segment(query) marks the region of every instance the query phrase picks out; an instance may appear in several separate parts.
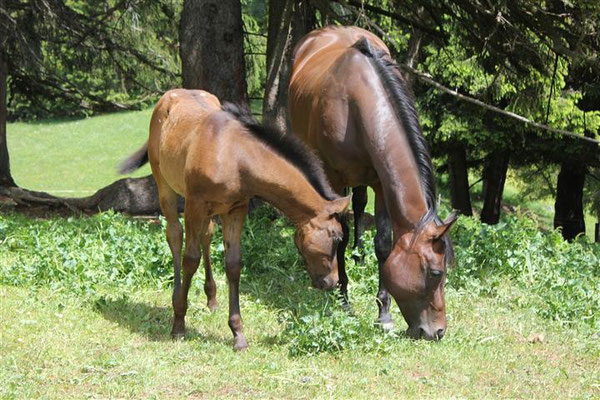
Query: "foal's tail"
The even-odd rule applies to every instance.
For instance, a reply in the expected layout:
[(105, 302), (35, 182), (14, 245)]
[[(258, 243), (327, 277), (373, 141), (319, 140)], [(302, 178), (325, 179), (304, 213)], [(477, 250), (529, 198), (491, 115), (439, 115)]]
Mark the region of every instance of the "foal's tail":
[(148, 141), (143, 146), (134, 153), (120, 163), (118, 167), (118, 174), (124, 174), (131, 173), (142, 166), (148, 162)]

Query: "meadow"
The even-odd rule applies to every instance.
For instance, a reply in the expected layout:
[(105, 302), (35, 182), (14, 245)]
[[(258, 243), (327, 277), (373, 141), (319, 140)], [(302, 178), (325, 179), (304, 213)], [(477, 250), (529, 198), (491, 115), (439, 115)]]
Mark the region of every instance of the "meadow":
[[(397, 308), (392, 311), (398, 328), (389, 334), (375, 328), (377, 276), (371, 229), (366, 234), (365, 263), (348, 262), (352, 313), (343, 311), (335, 294), (313, 290), (293, 243), (293, 227), (264, 205), (248, 218), (242, 240), (241, 312), (250, 349), (239, 354), (232, 351), (232, 337), (227, 324), (227, 288), (223, 265), (223, 247), (218, 227), (211, 250), (220, 307), (214, 314), (206, 309), (202, 273), (196, 275), (190, 292), (187, 339), (174, 342), (170, 339), (172, 274), (171, 258), (164, 236), (164, 218), (133, 218), (109, 212), (91, 216), (27, 216), (4, 206), (0, 211), (0, 398), (520, 398), (599, 398), (600, 387), (600, 247), (583, 237), (570, 244), (563, 241), (558, 232), (538, 229), (545, 221), (533, 213), (514, 212), (495, 226), (483, 225), (474, 218), (461, 218), (452, 233), (457, 261), (449, 272), (446, 290), (448, 333), (441, 342), (414, 341), (402, 334), (406, 326)], [(10, 124), (7, 132), (16, 182), (27, 188), (65, 194), (64, 190), (92, 191), (116, 178), (113, 165), (144, 142), (149, 111), (90, 118), (86, 120)], [(86, 143), (70, 138), (69, 132), (84, 132)], [(442, 217), (449, 211), (442, 205)]]

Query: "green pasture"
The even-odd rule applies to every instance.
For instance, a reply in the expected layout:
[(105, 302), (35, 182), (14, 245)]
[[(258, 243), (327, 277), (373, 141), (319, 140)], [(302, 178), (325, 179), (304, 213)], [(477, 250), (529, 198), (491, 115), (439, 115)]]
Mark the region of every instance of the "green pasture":
[[(136, 219), (112, 213), (84, 216), (36, 218), (18, 214), (6, 206), (0, 210), (0, 398), (353, 398), (600, 398), (600, 247), (584, 237), (569, 245), (551, 228), (551, 210), (542, 202), (519, 207), (495, 226), (482, 225), (476, 218), (461, 218), (452, 233), (458, 263), (449, 272), (446, 290), (448, 333), (440, 343), (409, 340), (403, 333), (406, 326), (395, 306), (396, 331), (387, 334), (374, 327), (377, 278), (372, 229), (366, 232), (365, 264), (349, 262), (351, 314), (340, 309), (336, 294), (313, 290), (293, 243), (293, 228), (266, 205), (252, 214), (246, 223), (242, 243), (241, 309), (249, 350), (234, 354), (227, 319), (227, 287), (223, 266), (223, 247), (218, 227), (211, 247), (220, 308), (211, 314), (205, 306), (202, 271), (196, 275), (189, 299), (187, 339), (175, 342), (170, 340), (172, 274), (171, 257), (164, 237), (164, 219)], [(86, 195), (117, 179), (114, 166), (146, 140), (150, 110), (76, 120), (8, 124), (8, 139), (13, 175), (20, 186), (66, 196)], [(519, 193), (509, 184), (506, 195), (509, 204), (519, 204)], [(150, 173), (146, 166), (138, 175)]]
[(531, 220), (515, 217), (503, 226), (487, 227), (470, 218), (461, 220), (454, 235), (458, 264), (450, 271), (447, 285), (448, 333), (440, 343), (410, 340), (403, 335), (405, 324), (395, 307), (393, 313), (399, 329), (387, 335), (373, 326), (375, 317), (376, 263), (371, 243), (373, 231), (367, 232), (367, 257), (364, 265), (349, 264), (352, 313), (348, 314), (338, 305), (335, 294), (313, 290), (293, 245), (291, 228), (285, 219), (272, 220), (272, 210), (263, 207), (251, 216), (244, 231), (241, 309), (250, 348), (241, 354), (232, 351), (232, 339), (227, 323), (227, 290), (223, 267), (223, 247), (218, 229), (211, 248), (221, 308), (211, 314), (205, 306), (202, 272), (196, 275), (190, 297), (187, 340), (171, 342), (171, 258), (164, 237), (164, 220), (138, 220), (110, 213), (89, 217), (35, 219), (7, 212), (0, 214), (0, 308), (3, 321), (0, 344), (0, 398), (490, 398), (597, 398), (600, 394), (600, 285), (600, 249), (584, 241), (566, 245), (557, 233), (540, 234)]
[[(121, 160), (141, 146), (148, 139), (148, 129), (152, 109), (142, 111), (126, 112), (73, 120), (46, 120), (39, 122), (20, 122), (7, 124), (7, 141), (10, 157), (12, 175), (19, 186), (33, 190), (45, 191), (55, 195), (66, 197), (78, 197), (88, 195), (118, 179), (116, 167)], [(131, 176), (142, 176), (150, 174), (150, 166), (146, 166)]]

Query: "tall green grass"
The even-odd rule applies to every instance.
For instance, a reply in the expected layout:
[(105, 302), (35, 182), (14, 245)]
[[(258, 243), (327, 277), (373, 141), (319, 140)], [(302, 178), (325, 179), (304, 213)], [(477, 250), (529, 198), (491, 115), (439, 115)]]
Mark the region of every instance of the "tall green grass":
[(163, 397), (346, 398), (350, 397), (523, 398), (595, 397), (600, 395), (599, 288), (600, 249), (583, 238), (571, 245), (562, 241), (557, 233), (540, 233), (531, 219), (515, 216), (492, 228), (469, 218), (461, 218), (453, 234), (458, 262), (449, 272), (447, 290), (448, 335), (439, 343), (426, 343), (405, 338), (401, 313), (392, 310), (398, 329), (387, 335), (375, 328), (377, 269), (372, 245), (373, 231), (367, 231), (365, 264), (349, 262), (351, 314), (342, 310), (336, 294), (313, 290), (293, 243), (293, 228), (266, 206), (249, 216), (242, 239), (241, 311), (250, 348), (245, 354), (232, 353), (227, 317), (227, 288), (223, 265), (223, 246), (218, 228), (211, 249), (221, 308), (214, 314), (206, 310), (202, 272), (197, 273), (190, 293), (186, 342), (170, 342), (172, 273), (171, 258), (164, 236), (164, 220), (139, 220), (108, 212), (88, 217), (36, 219), (8, 212), (0, 215), (0, 308), (3, 319), (0, 366), (0, 398), (64, 397)]
[[(132, 219), (113, 213), (105, 213), (90, 217), (62, 219), (33, 220), (19, 215), (0, 216), (0, 237), (4, 249), (0, 266), (0, 283), (26, 287), (43, 287), (96, 300), (103, 296), (143, 288), (167, 290), (172, 276), (171, 257), (164, 238), (164, 219), (151, 223)], [(541, 233), (535, 222), (525, 216), (512, 216), (496, 226), (485, 225), (472, 218), (460, 218), (453, 234), (456, 245), (457, 265), (449, 271), (447, 288), (457, 291), (465, 291), (478, 296), (496, 296), (500, 287), (510, 284), (519, 294), (509, 298), (516, 307), (530, 309), (543, 318), (557, 321), (565, 327), (583, 324), (600, 331), (600, 246), (588, 242), (585, 237), (570, 244), (563, 241), (558, 232)], [(242, 279), (243, 290), (257, 301), (286, 310), (278, 316), (285, 327), (281, 334), (290, 347), (290, 354), (308, 354), (345, 349), (379, 347), (368, 339), (378, 336), (372, 322), (373, 296), (377, 289), (377, 276), (371, 231), (367, 232), (364, 265), (357, 265), (352, 262), (349, 268), (354, 317), (350, 318), (339, 305), (337, 296), (306, 288), (310, 285), (293, 243), (293, 229), (285, 219), (276, 219), (270, 208), (265, 206), (253, 214), (246, 224), (242, 240), (242, 255), (246, 261)], [(223, 272), (223, 245), (218, 229), (212, 245), (212, 257), (217, 271)], [(196, 280), (198, 288), (200, 279), (200, 273)]]

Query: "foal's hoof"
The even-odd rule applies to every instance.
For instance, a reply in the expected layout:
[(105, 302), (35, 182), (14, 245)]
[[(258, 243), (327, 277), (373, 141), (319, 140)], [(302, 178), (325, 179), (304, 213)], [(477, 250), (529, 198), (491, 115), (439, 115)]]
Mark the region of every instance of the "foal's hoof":
[(208, 301), (207, 303), (207, 307), (208, 307), (210, 312), (212, 312), (216, 311), (219, 307), (218, 302), (215, 300), (211, 301)]
[(238, 337), (234, 337), (234, 345), (233, 347), (234, 351), (243, 351), (247, 349), (248, 345), (246, 340), (244, 336), (236, 336)]
[(171, 335), (173, 341), (181, 341), (185, 339), (185, 332), (172, 332)]

